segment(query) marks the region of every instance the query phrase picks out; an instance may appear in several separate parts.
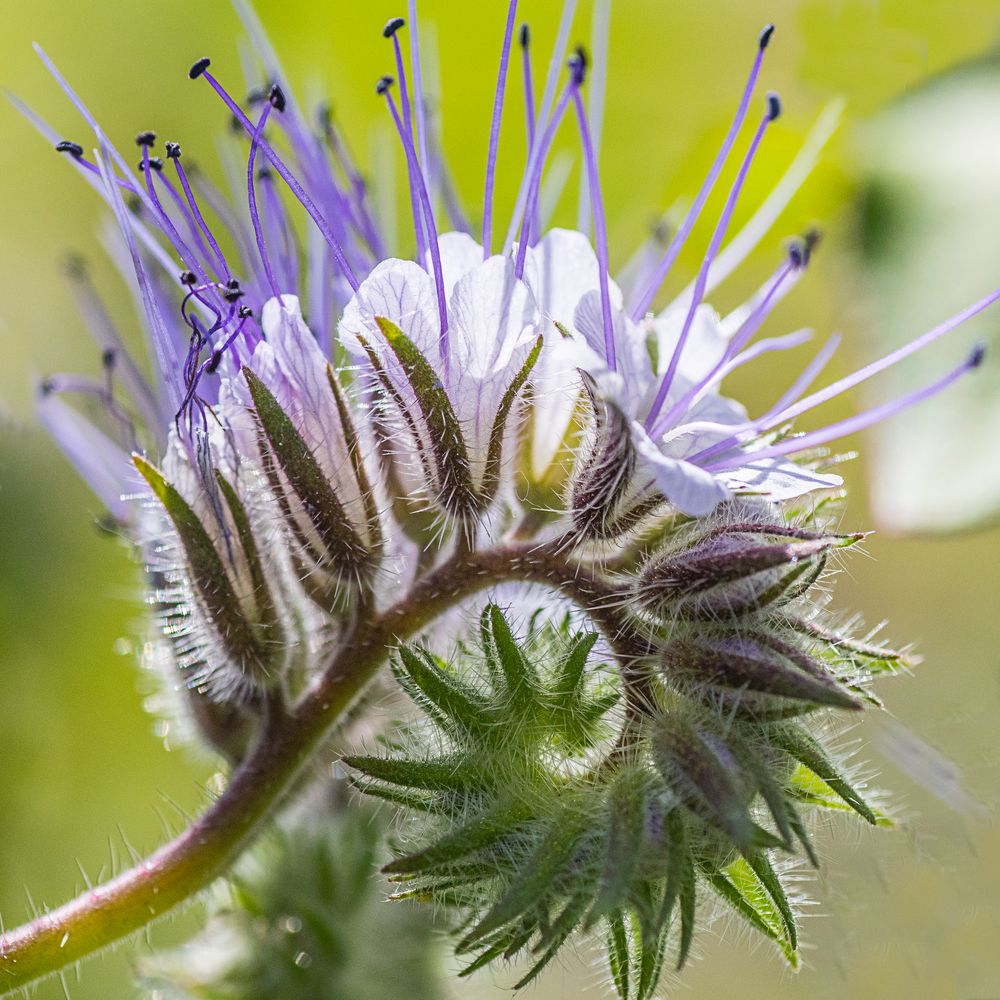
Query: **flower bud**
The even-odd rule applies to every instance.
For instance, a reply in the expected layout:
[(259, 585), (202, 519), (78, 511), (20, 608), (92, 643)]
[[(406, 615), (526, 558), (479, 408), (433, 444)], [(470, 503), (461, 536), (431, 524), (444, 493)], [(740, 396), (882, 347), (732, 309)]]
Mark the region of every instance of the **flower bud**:
[(832, 549), (854, 545), (863, 535), (818, 535), (798, 529), (766, 525), (740, 524), (724, 526), (706, 535), (693, 546), (649, 563), (642, 571), (636, 585), (637, 599), (642, 606), (659, 617), (716, 621), (735, 618), (780, 606), (803, 594), (815, 581), (824, 568), (826, 556)]
[(795, 645), (765, 634), (692, 636), (672, 641), (663, 652), (663, 665), (667, 672), (681, 675), (700, 685), (768, 695), (780, 698), (850, 709), (861, 707), (816, 660)]

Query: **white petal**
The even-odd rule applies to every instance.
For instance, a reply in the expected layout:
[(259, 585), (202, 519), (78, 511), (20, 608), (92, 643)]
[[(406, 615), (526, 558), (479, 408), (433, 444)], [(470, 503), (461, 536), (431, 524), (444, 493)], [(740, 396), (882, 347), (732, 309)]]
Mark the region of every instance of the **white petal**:
[[(446, 294), (446, 298), (450, 301), (457, 281), (484, 261), (482, 247), (469, 234), (460, 232), (450, 232), (440, 235), (438, 242)], [(429, 253), (426, 270), (430, 273), (433, 268)]]
[(710, 473), (688, 462), (664, 455), (639, 424), (632, 423), (633, 441), (643, 469), (651, 474), (657, 486), (671, 504), (684, 514), (694, 517), (700, 517), (711, 513), (718, 504), (729, 497), (729, 490)]
[(842, 477), (834, 474), (823, 474), (807, 469), (781, 457), (748, 462), (742, 467), (719, 474), (730, 489), (741, 492), (748, 491), (762, 494), (775, 501), (793, 499), (815, 490), (839, 488), (843, 483)]
[[(719, 363), (728, 345), (728, 339), (723, 330), (718, 314), (709, 305), (700, 305), (696, 310), (678, 366), (677, 372), (692, 382), (699, 382)], [(658, 347), (658, 366), (660, 375), (666, 372), (682, 331), (687, 309), (671, 308), (653, 318), (653, 327)]]

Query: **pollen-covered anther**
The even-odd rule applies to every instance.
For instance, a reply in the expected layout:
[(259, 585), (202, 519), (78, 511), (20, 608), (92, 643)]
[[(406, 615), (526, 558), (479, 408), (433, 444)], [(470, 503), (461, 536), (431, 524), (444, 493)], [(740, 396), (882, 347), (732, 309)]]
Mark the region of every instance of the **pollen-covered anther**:
[(165, 143), (165, 149), (167, 158), (176, 160), (181, 158), (182, 151), (180, 143), (169, 141)]
[(382, 31), (383, 37), (390, 40), (399, 30), (405, 26), (405, 19), (401, 17), (393, 17), (387, 21)]
[(137, 134), (135, 141), (137, 146), (151, 148), (155, 146), (156, 138), (156, 133), (150, 130), (146, 130)]

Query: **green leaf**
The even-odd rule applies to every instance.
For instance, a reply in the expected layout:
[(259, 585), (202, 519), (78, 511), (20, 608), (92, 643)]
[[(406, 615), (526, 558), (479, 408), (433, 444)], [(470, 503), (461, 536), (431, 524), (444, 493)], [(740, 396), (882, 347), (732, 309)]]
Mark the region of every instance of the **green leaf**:
[(370, 565), (370, 554), (351, 522), (332, 484), (293, 422), (270, 391), (251, 369), (244, 365), (243, 371), (254, 405), (256, 414), (271, 450), (322, 542), (325, 555), (337, 570), (356, 573)]
[(467, 449), (458, 419), (437, 373), (402, 330), (385, 317), (375, 317), (376, 321), (387, 343), (402, 367), (404, 374), (414, 393), (427, 429), (427, 442), (435, 459), (441, 496), (454, 513), (465, 514), (476, 512), (481, 506), (481, 500), (474, 492)]

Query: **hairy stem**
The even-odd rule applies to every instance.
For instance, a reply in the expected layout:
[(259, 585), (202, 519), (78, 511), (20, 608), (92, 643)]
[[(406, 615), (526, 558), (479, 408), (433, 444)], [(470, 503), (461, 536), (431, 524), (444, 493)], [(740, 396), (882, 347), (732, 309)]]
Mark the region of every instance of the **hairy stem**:
[(13, 991), (68, 966), (135, 932), (198, 893), (225, 872), (258, 833), (296, 781), (304, 766), (376, 671), (394, 645), (416, 633), (444, 611), (483, 588), (509, 581), (536, 582), (560, 591), (588, 612), (626, 666), (640, 653), (618, 607), (618, 594), (605, 581), (562, 555), (552, 546), (506, 546), (483, 552), (460, 551), (416, 582), (407, 596), (380, 615), (372, 612), (360, 619), (317, 681), (292, 708), (271, 704), (254, 749), (236, 769), (224, 793), (187, 830), (134, 867), (27, 924), (0, 935), (0, 994)]

